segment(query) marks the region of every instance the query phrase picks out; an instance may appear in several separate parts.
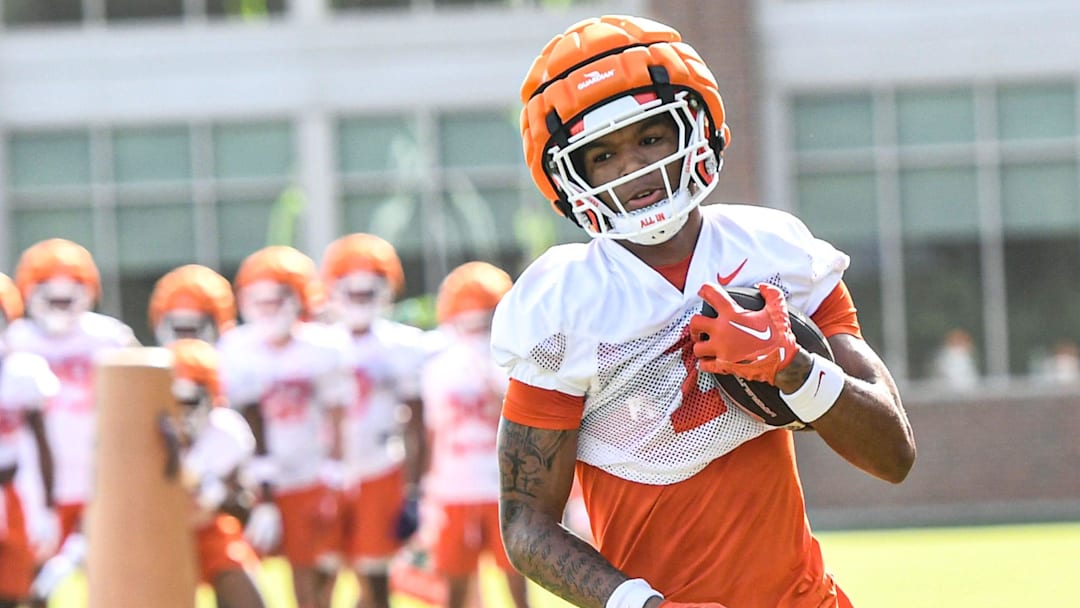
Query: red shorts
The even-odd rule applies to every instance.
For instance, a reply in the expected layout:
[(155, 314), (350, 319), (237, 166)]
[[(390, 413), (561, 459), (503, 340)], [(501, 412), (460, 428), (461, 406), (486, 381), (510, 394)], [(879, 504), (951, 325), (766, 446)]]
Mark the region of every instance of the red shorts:
[(30, 546), (22, 505), (13, 483), (9, 482), (0, 486), (0, 498), (3, 502), (4, 515), (0, 523), (3, 527), (0, 531), (0, 599), (20, 599), (29, 593), (34, 567), (34, 559)]
[(281, 553), (293, 567), (315, 567), (321, 558), (338, 554), (338, 545), (336, 531), (340, 529), (340, 496), (321, 485), (305, 489), (276, 493), (274, 500), (281, 513), (282, 519), (282, 534)]
[(228, 571), (256, 567), (259, 562), (258, 556), (243, 535), (243, 525), (232, 515), (220, 514), (195, 532), (198, 561), (202, 582), (212, 584), (217, 575)]
[(440, 523), (438, 534), (432, 551), (434, 570), (443, 575), (451, 577), (467, 576), (477, 571), (480, 555), (485, 551), (491, 554), (496, 565), (504, 571), (514, 571), (502, 545), (499, 521), (498, 503), (489, 503), (444, 505), (440, 507), (443, 519)]
[(405, 492), (404, 470), (399, 467), (381, 476), (364, 481), (347, 495), (342, 526), (345, 552), (350, 560), (365, 558), (383, 559), (392, 558), (403, 545), (396, 535), (396, 525), (404, 504)]

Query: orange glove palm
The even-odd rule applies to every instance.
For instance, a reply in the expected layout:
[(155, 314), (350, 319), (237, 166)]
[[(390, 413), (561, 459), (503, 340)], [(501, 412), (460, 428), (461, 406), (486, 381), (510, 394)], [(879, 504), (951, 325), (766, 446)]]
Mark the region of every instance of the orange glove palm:
[(778, 371), (787, 366), (795, 356), (799, 348), (792, 330), (786, 301), (782, 291), (771, 284), (761, 283), (756, 286), (766, 302), (763, 309), (754, 311), (745, 309), (734, 301), (725, 291), (710, 284), (703, 285), (697, 293), (718, 313), (715, 318), (700, 314), (691, 317), (689, 328), (694, 341), (693, 352), (698, 359), (700, 369), (711, 373), (735, 375), (745, 379), (773, 384)]

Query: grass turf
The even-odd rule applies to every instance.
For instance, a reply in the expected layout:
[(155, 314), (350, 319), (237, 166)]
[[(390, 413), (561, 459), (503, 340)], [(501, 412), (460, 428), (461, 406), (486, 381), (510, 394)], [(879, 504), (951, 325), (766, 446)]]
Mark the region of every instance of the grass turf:
[[(976, 606), (980, 608), (1075, 605), (1075, 592), (1071, 580), (1080, 564), (1080, 522), (1075, 523), (830, 532), (819, 534), (827, 564), (857, 608), (901, 608), (951, 606)], [(293, 608), (287, 566), (277, 559), (266, 562), (260, 581), (268, 602), (267, 608)], [(488, 567), (482, 574), (486, 608), (510, 606), (509, 597), (499, 574)], [(85, 582), (77, 575), (64, 583), (50, 604), (50, 608), (82, 608)], [(352, 576), (343, 576), (336, 589), (334, 608), (352, 608), (357, 591)], [(564, 608), (570, 605), (534, 586), (530, 591), (533, 608)], [(426, 608), (425, 604), (397, 597), (393, 608)], [(202, 589), (196, 608), (213, 608), (212, 594)]]

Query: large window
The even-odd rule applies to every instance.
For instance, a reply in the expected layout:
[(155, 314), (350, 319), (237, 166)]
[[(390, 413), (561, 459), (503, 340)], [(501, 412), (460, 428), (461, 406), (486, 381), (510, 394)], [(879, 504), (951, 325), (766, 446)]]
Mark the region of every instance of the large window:
[[(846, 277), (854, 293), (866, 334), (878, 350), (904, 360), (889, 362), (913, 379), (946, 381), (957, 369), (943, 354), (963, 348), (976, 375), (1027, 375), (1048, 373), (1054, 352), (1073, 352), (1080, 337), (1080, 314), (1059, 303), (1080, 297), (1080, 177), (1077, 154), (1077, 99), (1074, 83), (1012, 83), (993, 86), (936, 88), (900, 88), (885, 91), (799, 95), (792, 104), (796, 208), (814, 231), (852, 254), (853, 264)], [(881, 318), (899, 314), (900, 324), (893, 320), (881, 327)]]
[(11, 211), (8, 232), (13, 261), (26, 246), (49, 237), (64, 237), (89, 247), (102, 271), (104, 286), (101, 308), (127, 321), (143, 341), (151, 340), (145, 319), (147, 297), (154, 283), (165, 272), (184, 263), (201, 262), (231, 275), (244, 256), (265, 245), (270, 216), (277, 200), (290, 182), (294, 145), (291, 126), (285, 122), (179, 125), (12, 133), (7, 142), (8, 201)]
[(465, 261), (477, 259), (492, 262), (514, 273), (537, 254), (553, 243), (582, 239), (584, 233), (553, 213), (527, 176), (523, 164), (516, 115), (505, 109), (340, 118), (337, 129), (337, 153), (341, 185), (341, 225), (344, 232), (362, 231), (380, 235), (394, 244), (406, 267), (406, 286), (409, 296), (433, 291), (447, 271)]

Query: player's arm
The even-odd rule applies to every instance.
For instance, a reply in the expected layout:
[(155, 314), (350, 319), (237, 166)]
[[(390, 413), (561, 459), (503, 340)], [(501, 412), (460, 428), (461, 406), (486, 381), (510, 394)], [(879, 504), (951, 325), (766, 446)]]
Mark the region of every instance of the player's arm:
[[(902, 482), (913, 465), (916, 451), (914, 436), (893, 377), (877, 353), (863, 339), (841, 332), (828, 338), (835, 360), (845, 374), (842, 389), (833, 405), (812, 423), (815, 430), (832, 449), (855, 466), (879, 478), (894, 483)], [(805, 351), (801, 351), (790, 365), (778, 372), (776, 385), (785, 393), (793, 393), (806, 383), (813, 383), (817, 379), (811, 376), (813, 361)]]
[(572, 486), (577, 448), (578, 430), (547, 430), (515, 423), (503, 417), (500, 422), (497, 446), (501, 478), (500, 501), (500, 518), (503, 541), (510, 561), (517, 570), (556, 595), (578, 606), (603, 608), (615, 589), (629, 578), (613, 566), (591, 546), (561, 525), (563, 511)]
[[(895, 484), (904, 480), (914, 462), (915, 452), (914, 438), (895, 383), (883, 361), (861, 338), (844, 331), (835, 332), (829, 339), (835, 361), (811, 354), (799, 346), (792, 331), (786, 300), (780, 289), (768, 284), (757, 285), (765, 302), (761, 310), (747, 310), (736, 304), (722, 288), (706, 284), (698, 292), (717, 312), (717, 316), (694, 315), (689, 324), (695, 341), (694, 350), (702, 370), (714, 373), (730, 374), (775, 385), (786, 403), (800, 420), (813, 426), (830, 447), (851, 463), (870, 474)], [(850, 297), (841, 284), (830, 296), (840, 298), (849, 312), (851, 327), (858, 327)]]
[(429, 467), (428, 438), (423, 415), (423, 401), (418, 397), (405, 400), (404, 406), (408, 417), (404, 431), (406, 466), (406, 483), (414, 490), (420, 486), (420, 480)]
[[(268, 462), (270, 458), (265, 433), (264, 419), (258, 401), (239, 407), (240, 412), (250, 428), (255, 442), (254, 459), (253, 464), (257, 471), (259, 462)], [(259, 500), (264, 501), (270, 501), (273, 495), (271, 483), (259, 472), (254, 475), (258, 484)]]
[(37, 447), (39, 468), (42, 480), (45, 506), (50, 509), (54, 508), (54, 467), (52, 453), (46, 433), (42, 410), (36, 409), (28, 411), (25, 418)]

